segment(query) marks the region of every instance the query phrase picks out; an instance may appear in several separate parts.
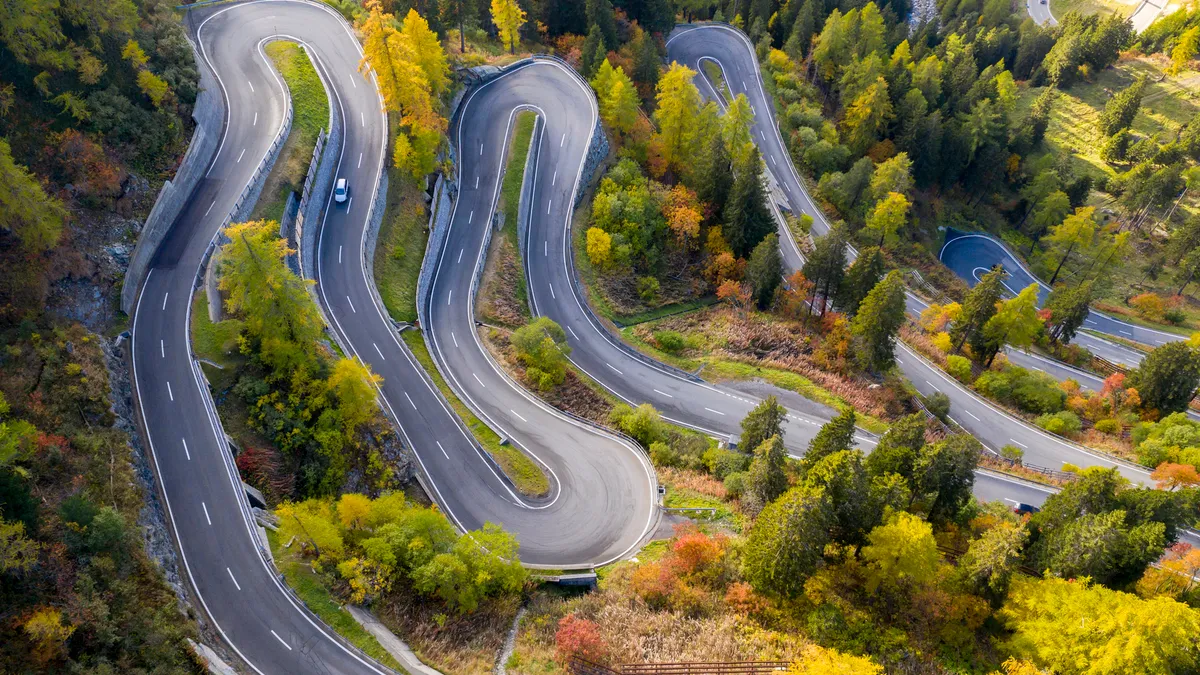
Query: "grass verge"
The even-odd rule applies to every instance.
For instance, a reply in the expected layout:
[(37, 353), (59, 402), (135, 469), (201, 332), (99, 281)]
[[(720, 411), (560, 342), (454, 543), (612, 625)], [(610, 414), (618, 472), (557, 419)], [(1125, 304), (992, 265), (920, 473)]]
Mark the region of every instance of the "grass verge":
[(426, 229), (428, 213), (421, 190), (410, 178), (390, 167), (386, 212), (376, 248), (374, 266), (376, 284), (386, 308), (393, 319), (412, 323), (417, 319), (416, 298), (419, 275), (428, 237)]
[(520, 248), (518, 222), (521, 205), (521, 193), (536, 117), (532, 111), (522, 111), (517, 115), (507, 155), (499, 201), (497, 208), (503, 220), (500, 236), (492, 239), (481, 281), (476, 310), (485, 321), (514, 328), (524, 325), (530, 318), (527, 283)]
[(499, 436), (481, 420), (458, 398), (437, 369), (421, 335), (412, 330), (401, 333), (402, 337), (458, 416), (464, 421), (474, 436), (497, 463), (513, 483), (516, 488), (526, 495), (539, 496), (547, 494), (550, 486), (546, 475), (537, 464), (520, 450), (509, 445), (501, 445)]
[(729, 91), (723, 76), (721, 68), (714, 62), (708, 59), (704, 59), (700, 64), (704, 73), (720, 94), (727, 99), (729, 98)]
[(319, 576), (312, 570), (308, 563), (296, 558), (283, 545), (276, 532), (268, 531), (268, 538), (277, 568), (282, 572), (287, 584), (314, 614), (339, 634), (376, 661), (401, 673), (407, 672), (331, 595)]
[(237, 319), (228, 319), (215, 323), (210, 320), (206, 290), (202, 288), (193, 295), (192, 315), (190, 328), (193, 350), (196, 356), (216, 363), (226, 370), (234, 370), (243, 360), (237, 350), (237, 338), (242, 328), (242, 322)]
[[(841, 411), (854, 407), (799, 373), (708, 356), (693, 359), (673, 355), (662, 351), (641, 339), (631, 330), (621, 330), (621, 337), (640, 351), (658, 360), (687, 371), (695, 371), (702, 367), (705, 375), (721, 380), (742, 380), (761, 379), (775, 386), (792, 391), (806, 398)], [(888, 430), (888, 424), (879, 418), (856, 410), (859, 427), (880, 435)]]
[(266, 180), (262, 193), (252, 213), (251, 220), (267, 219), (280, 221), (289, 194), (302, 190), (318, 134), (328, 124), (329, 114), (328, 98), (319, 77), (307, 55), (296, 43), (277, 41), (266, 45), (264, 49), (286, 82), (292, 98), (293, 116), (291, 131)]

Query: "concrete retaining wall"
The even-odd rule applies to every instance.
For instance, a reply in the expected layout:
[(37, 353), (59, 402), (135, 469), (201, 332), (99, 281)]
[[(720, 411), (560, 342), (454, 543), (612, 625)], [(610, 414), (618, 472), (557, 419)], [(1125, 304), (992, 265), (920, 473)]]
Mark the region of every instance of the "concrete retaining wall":
[(121, 309), (127, 314), (131, 313), (140, 287), (148, 272), (150, 263), (161, 243), (182, 211), (193, 191), (203, 177), (217, 150), (224, 120), (224, 108), (218, 82), (196, 50), (193, 43), (193, 51), (200, 76), (199, 89), (192, 116), (196, 126), (187, 151), (173, 178), (164, 183), (140, 233), (126, 272), (121, 293)]
[(386, 209), (386, 200), (389, 180), (387, 171), (383, 171), (372, 203), (364, 237), (362, 251), (364, 258), (362, 262), (367, 274), (367, 286), (377, 304), (383, 311), (388, 320), (393, 322), (379, 293), (374, 274), (374, 260), (379, 233)]
[[(457, 181), (439, 174), (435, 188), (435, 194), (432, 202), (426, 250), (419, 275), (416, 301), (419, 324), (426, 325), (428, 297), (438, 259), (444, 247), (454, 203), (458, 190)], [(451, 144), (448, 148), (450, 163), (455, 164), (456, 160), (454, 148)]]

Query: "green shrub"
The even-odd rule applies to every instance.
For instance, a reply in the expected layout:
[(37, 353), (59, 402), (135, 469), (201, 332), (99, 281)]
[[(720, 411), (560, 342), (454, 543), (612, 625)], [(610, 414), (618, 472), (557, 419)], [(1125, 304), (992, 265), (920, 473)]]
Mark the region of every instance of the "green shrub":
[(706, 468), (715, 477), (722, 480), (734, 473), (745, 471), (749, 463), (750, 456), (735, 451), (712, 447), (705, 452), (703, 457)]
[(1060, 411), (1056, 413), (1050, 413), (1044, 414), (1035, 419), (1035, 423), (1045, 430), (1055, 434), (1064, 435), (1080, 432), (1082, 425), (1079, 417), (1070, 411)]
[(987, 396), (1002, 403), (1014, 406), (1023, 411), (1034, 414), (1050, 414), (1063, 410), (1066, 400), (1066, 394), (1058, 387), (1058, 383), (1047, 375), (1031, 371), (1018, 367), (1009, 367), (1000, 371), (986, 371), (974, 383), (975, 389)]
[(925, 404), (929, 411), (944, 422), (948, 419), (951, 406), (950, 400), (948, 396), (941, 392), (937, 392), (932, 395), (924, 398)]
[(686, 345), (686, 339), (680, 333), (673, 331), (659, 331), (654, 333), (654, 338), (659, 347), (664, 351), (674, 354), (682, 350)]
[(650, 458), (655, 466), (664, 467), (673, 467), (678, 465), (680, 458), (678, 454), (666, 443), (659, 441), (651, 443), (649, 449)]
[(725, 477), (724, 484), (728, 498), (733, 499), (740, 498), (745, 491), (747, 474), (746, 472), (736, 472)]
[(657, 298), (660, 288), (660, 283), (656, 278), (649, 276), (644, 276), (637, 279), (637, 292), (639, 296), (645, 303), (650, 304), (654, 303)]
[(956, 355), (949, 355), (946, 360), (946, 371), (953, 377), (959, 381), (969, 385), (972, 381), (972, 370), (970, 360), (964, 357)]
[(611, 410), (609, 418), (610, 422), (622, 431), (632, 437), (644, 446), (648, 448), (656, 441), (660, 440), (664, 434), (664, 426), (660, 419), (659, 414), (650, 404), (642, 404), (635, 409), (625, 404), (618, 404)]
[(1019, 463), (1022, 459), (1024, 454), (1022, 449), (1012, 444), (1006, 444), (999, 451), (1001, 456), (1011, 461)]
[(1120, 420), (1109, 418), (1097, 421), (1094, 426), (1097, 431), (1108, 434), (1120, 434), (1122, 427)]
[(1170, 308), (1164, 314), (1164, 319), (1169, 323), (1176, 326), (1184, 324), (1186, 322), (1187, 318), (1186, 314), (1179, 308)]
[(1146, 467), (1152, 468), (1156, 467), (1160, 464), (1171, 460), (1171, 449), (1160, 441), (1156, 439), (1145, 441), (1137, 446), (1137, 454), (1139, 463)]

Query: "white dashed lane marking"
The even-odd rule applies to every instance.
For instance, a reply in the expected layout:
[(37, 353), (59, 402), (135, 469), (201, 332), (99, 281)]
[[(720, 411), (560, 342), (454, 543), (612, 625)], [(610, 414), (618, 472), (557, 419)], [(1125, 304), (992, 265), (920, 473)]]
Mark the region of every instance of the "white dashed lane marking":
[(619, 375), (622, 375), (623, 373), (614, 367), (610, 364), (606, 363), (605, 365)]
[(437, 444), (442, 453), (446, 459), (450, 459), (444, 448), (440, 442), (441, 441), (436, 441)]
[(286, 647), (290, 652), (294, 649), (285, 641), (272, 629), (271, 632), (274, 637)]
[(523, 422), (527, 422), (527, 420), (522, 416), (514, 411), (510, 409), (510, 412)]
[(417, 408), (415, 404), (411, 398), (407, 393), (408, 392), (404, 392), (406, 398), (410, 404), (410, 405), (416, 412)]
[(227, 567), (227, 572), (234, 584), (238, 591), (242, 591), (240, 585), (237, 581), (229, 567)]
[(378, 347), (376, 343), (372, 343), (377, 353), (380, 357), (382, 360), (386, 360), (386, 358)]
[(707, 411), (723, 416), (726, 414), (723, 412), (709, 408), (705, 407), (704, 409)]

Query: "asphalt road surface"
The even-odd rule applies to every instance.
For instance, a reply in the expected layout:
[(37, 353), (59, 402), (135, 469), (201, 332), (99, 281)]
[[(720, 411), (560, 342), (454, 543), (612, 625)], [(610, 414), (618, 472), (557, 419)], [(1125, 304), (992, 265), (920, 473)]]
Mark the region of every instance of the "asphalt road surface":
[(1044, 25), (1057, 25), (1057, 21), (1050, 9), (1049, 0), (1025, 0), (1028, 14), (1036, 23)]
[[(220, 151), (159, 251), (140, 294), (133, 324), (134, 383), (157, 470), (187, 574), (205, 609), (231, 646), (258, 672), (370, 673), (382, 670), (337, 639), (286, 593), (263, 560), (242, 490), (187, 338), (191, 291), (206, 248), (277, 134), (289, 104), (282, 84), (260, 51), (264, 38), (289, 36), (308, 44), (346, 130), (338, 176), (349, 179), (352, 201), (327, 208), (319, 246), (318, 273), (322, 302), (342, 340), (383, 378), (382, 399), (416, 453), (439, 505), (464, 529), (493, 519), (518, 534), (524, 561), (557, 566), (605, 562), (635, 550), (657, 519), (651, 474), (642, 454), (620, 439), (574, 423), (543, 404), (502, 373), (476, 339), (469, 300), (487, 223), (491, 222), (511, 112), (518, 106), (538, 106), (545, 122), (539, 150), (527, 260), (533, 307), (557, 320), (569, 332), (575, 363), (627, 401), (652, 403), (670, 418), (721, 435), (736, 433), (738, 421), (758, 400), (749, 393), (703, 383), (630, 355), (589, 311), (576, 293), (569, 251), (570, 205), (595, 113), (594, 97), (570, 72), (545, 61), (512, 72), (471, 94), (456, 126), (461, 188), (448, 239), (432, 288), (428, 337), (433, 353), (467, 403), (548, 468), (553, 492), (543, 500), (520, 499), (446, 406), (373, 299), (362, 263), (364, 231), (384, 158), (386, 127), (376, 90), (356, 72), (361, 52), (344, 21), (325, 5), (279, 0), (230, 5), (193, 12), (201, 52), (219, 78), (227, 109)], [(793, 210), (813, 213), (819, 229), (827, 226), (802, 189), (775, 129), (749, 47), (732, 31), (707, 30), (671, 40), (671, 48), (714, 57), (751, 96), (761, 147)], [(901, 357), (910, 378), (947, 391), (962, 425), (992, 444), (1028, 440), (1027, 456), (1052, 466), (1056, 457), (1082, 465), (1109, 462), (1005, 417), (906, 351)], [(982, 472), (976, 485), (980, 495), (1030, 501), (1044, 490)], [(788, 420), (789, 447), (803, 446), (828, 415), (794, 409)], [(798, 250), (784, 248), (791, 266), (799, 264)]]

